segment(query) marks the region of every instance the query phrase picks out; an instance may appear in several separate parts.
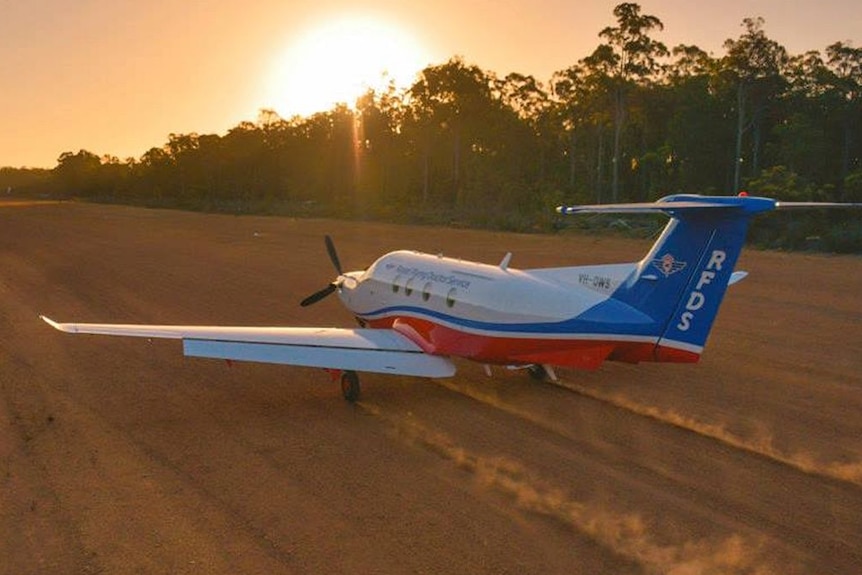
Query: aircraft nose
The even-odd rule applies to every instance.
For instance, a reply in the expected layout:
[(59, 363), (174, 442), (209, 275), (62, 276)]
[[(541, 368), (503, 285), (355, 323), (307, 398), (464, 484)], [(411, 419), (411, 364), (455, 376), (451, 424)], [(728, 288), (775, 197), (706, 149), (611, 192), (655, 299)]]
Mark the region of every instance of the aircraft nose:
[(359, 277), (362, 272), (347, 272), (338, 277), (337, 282), (339, 287), (338, 292), (339, 297), (344, 303), (349, 305), (353, 299), (354, 291), (358, 289), (361, 283)]
[(338, 277), (338, 281), (341, 288), (348, 291), (352, 290), (357, 288), (360, 283), (360, 277), (362, 274), (362, 272), (347, 272)]

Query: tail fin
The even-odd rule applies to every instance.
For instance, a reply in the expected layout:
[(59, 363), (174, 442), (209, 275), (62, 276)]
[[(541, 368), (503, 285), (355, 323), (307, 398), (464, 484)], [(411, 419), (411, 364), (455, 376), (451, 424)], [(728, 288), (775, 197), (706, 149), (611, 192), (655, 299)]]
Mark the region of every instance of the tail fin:
[(615, 292), (613, 298), (646, 314), (655, 320), (656, 344), (648, 358), (643, 355), (643, 348), (633, 357), (621, 357), (626, 360), (692, 362), (699, 360), (743, 246), (750, 221), (754, 215), (779, 208), (843, 207), (849, 204), (781, 203), (772, 199), (746, 196), (712, 197), (676, 194), (651, 203), (561, 207), (556, 210), (563, 214), (588, 213), (639, 213), (662, 212), (672, 217), (663, 232), (626, 283)]

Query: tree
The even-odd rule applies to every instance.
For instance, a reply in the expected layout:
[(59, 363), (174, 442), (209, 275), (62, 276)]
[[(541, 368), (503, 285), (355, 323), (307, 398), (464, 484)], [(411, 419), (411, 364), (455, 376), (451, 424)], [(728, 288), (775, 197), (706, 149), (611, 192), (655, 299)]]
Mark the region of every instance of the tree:
[(614, 132), (612, 170), (612, 201), (619, 201), (619, 172), (621, 161), (621, 137), (627, 111), (627, 96), (635, 86), (646, 84), (657, 78), (662, 69), (659, 59), (669, 54), (664, 44), (651, 38), (650, 33), (656, 30), (663, 30), (663, 24), (656, 16), (640, 14), (640, 6), (635, 3), (623, 3), (614, 8), (613, 13), (617, 20), (617, 26), (604, 28), (598, 35), (606, 40), (606, 44), (600, 45), (592, 55), (583, 61), (589, 66), (607, 70), (612, 80), (613, 116)]
[(831, 73), (832, 85), (840, 100), (839, 106), (843, 138), (841, 156), (841, 186), (854, 167), (860, 167), (862, 153), (856, 140), (862, 120), (862, 48), (855, 48), (848, 44), (837, 42), (827, 47), (826, 52), (828, 69)]
[(763, 30), (764, 18), (746, 18), (742, 21), (746, 32), (736, 40), (728, 39), (724, 44), (728, 54), (722, 59), (720, 73), (727, 82), (735, 88), (736, 98), (736, 131), (735, 158), (733, 185), (735, 191), (741, 188), (741, 171), (743, 159), (743, 136), (750, 129), (752, 133), (752, 173), (756, 174), (760, 168), (760, 153), (763, 142), (763, 123), (770, 104), (781, 92), (784, 86), (782, 71), (786, 64), (788, 57), (785, 49), (776, 42), (768, 38)]
[(453, 58), (443, 65), (431, 66), (424, 69), (409, 90), (410, 114), (406, 121), (408, 131), (413, 130), (422, 155), (422, 203), (428, 203), (432, 191), (435, 154), (439, 144), (448, 150), (448, 174), (444, 181), (449, 189), (452, 202), (456, 207), (462, 207), (467, 203), (463, 179), (464, 159), (467, 150), (473, 151), (482, 150), (484, 143), (480, 141), (493, 103), (491, 88), (493, 79), (475, 65), (467, 65), (461, 58)]
[[(593, 176), (588, 178), (588, 187), (592, 187), (594, 200), (600, 203), (603, 198), (602, 190), (604, 185), (604, 135), (606, 127), (611, 124), (611, 115), (609, 111), (608, 96), (612, 91), (610, 76), (607, 71), (582, 60), (577, 64), (555, 74), (552, 80), (553, 91), (559, 103), (557, 108), (560, 121), (560, 127), (563, 131), (568, 162), (568, 185), (574, 192), (578, 187), (579, 158), (585, 157), (583, 171)], [(584, 145), (587, 149), (582, 154), (578, 149)], [(607, 60), (600, 58), (599, 63)]]
[(409, 180), (404, 165), (406, 161), (406, 152), (400, 134), (405, 112), (405, 103), (393, 84), (390, 84), (385, 91), (378, 93), (371, 89), (357, 101), (357, 130), (358, 136), (356, 144), (358, 201), (373, 204), (375, 208), (383, 210), (388, 213), (395, 213), (395, 205), (405, 203), (408, 196)]
[(666, 93), (662, 108), (672, 111), (664, 118), (663, 133), (668, 154), (664, 159), (669, 174), (667, 184), (671, 190), (710, 192), (729, 183), (726, 168), (733, 142), (733, 132), (727, 126), (721, 103), (713, 88), (713, 79), (719, 61), (696, 46), (680, 45), (672, 49), (674, 60), (668, 67), (664, 88)]
[(59, 156), (57, 165), (52, 171), (63, 193), (67, 195), (94, 196), (98, 194), (97, 178), (101, 167), (101, 161), (98, 155), (86, 150), (81, 150), (77, 153), (65, 152)]

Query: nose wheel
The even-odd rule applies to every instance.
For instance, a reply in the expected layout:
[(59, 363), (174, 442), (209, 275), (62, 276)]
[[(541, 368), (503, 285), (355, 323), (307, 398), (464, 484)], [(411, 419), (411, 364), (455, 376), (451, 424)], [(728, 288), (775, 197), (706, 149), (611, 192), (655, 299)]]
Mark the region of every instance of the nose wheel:
[(348, 370), (343, 372), (340, 379), (342, 393), (345, 400), (351, 403), (356, 402), (360, 396), (361, 390), (359, 378), (356, 372)]

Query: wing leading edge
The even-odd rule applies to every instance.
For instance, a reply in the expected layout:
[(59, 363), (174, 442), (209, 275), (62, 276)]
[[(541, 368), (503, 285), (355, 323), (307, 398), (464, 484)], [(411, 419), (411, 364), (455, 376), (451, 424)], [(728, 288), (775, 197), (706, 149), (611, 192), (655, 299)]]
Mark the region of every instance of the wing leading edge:
[(282, 364), (330, 369), (348, 370), (438, 378), (452, 376), (455, 372), (455, 365), (445, 357), (429, 355), (404, 335), (389, 329), (290, 328), (282, 327), (241, 327), (185, 326), (73, 323), (59, 323), (41, 315), (44, 321), (59, 331), (70, 333), (170, 339), (181, 339), (185, 356)]

